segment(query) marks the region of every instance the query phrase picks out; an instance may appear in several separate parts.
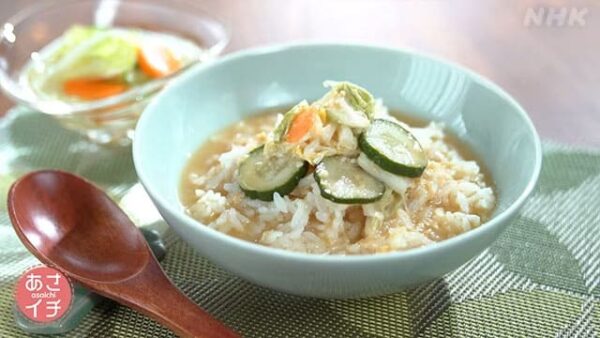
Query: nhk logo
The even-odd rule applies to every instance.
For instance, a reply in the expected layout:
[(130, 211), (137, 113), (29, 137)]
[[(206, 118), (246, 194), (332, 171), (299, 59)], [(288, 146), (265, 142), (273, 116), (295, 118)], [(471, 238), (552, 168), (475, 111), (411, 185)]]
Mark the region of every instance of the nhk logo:
[(539, 7), (537, 8), (528, 8), (525, 14), (523, 24), (527, 27), (583, 27), (586, 23), (586, 18), (589, 11), (588, 8), (564, 7)]

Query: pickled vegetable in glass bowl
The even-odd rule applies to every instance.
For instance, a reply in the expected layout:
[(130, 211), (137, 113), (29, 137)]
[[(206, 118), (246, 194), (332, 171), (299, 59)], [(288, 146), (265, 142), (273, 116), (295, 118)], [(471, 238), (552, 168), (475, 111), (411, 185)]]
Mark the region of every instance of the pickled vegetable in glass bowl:
[(201, 57), (202, 50), (191, 41), (170, 34), (153, 32), (137, 29), (111, 28), (101, 28), (77, 25), (70, 28), (60, 37), (38, 52), (27, 67), (23, 71), (19, 80), (22, 86), (31, 90), (39, 97), (57, 99), (65, 101), (92, 101), (120, 94), (130, 89), (155, 79), (173, 74)]
[(155, 1), (85, 1), (60, 1), (38, 5), (17, 14), (4, 25), (0, 37), (0, 85), (10, 97), (40, 112), (52, 115), (65, 127), (82, 133), (95, 143), (122, 145), (130, 144), (136, 122), (149, 100), (169, 81), (195, 64), (208, 61), (219, 55), (228, 42), (228, 32), (223, 24), (190, 3), (175, 2), (166, 4)]

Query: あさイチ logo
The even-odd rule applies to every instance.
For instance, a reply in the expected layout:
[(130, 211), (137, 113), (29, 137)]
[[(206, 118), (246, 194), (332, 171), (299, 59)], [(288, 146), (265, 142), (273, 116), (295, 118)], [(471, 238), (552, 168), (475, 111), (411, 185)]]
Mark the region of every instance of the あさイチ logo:
[(16, 283), (15, 300), (18, 310), (27, 318), (35, 322), (46, 323), (58, 320), (63, 317), (69, 308), (73, 297), (73, 291), (72, 286), (68, 278), (59, 271), (53, 268), (44, 266), (36, 266), (25, 271), (19, 278)]

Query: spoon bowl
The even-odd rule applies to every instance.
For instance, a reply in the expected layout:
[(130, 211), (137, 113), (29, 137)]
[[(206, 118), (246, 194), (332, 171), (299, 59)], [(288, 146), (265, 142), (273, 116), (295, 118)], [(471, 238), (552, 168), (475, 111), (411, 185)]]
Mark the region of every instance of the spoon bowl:
[(68, 276), (100, 294), (139, 311), (162, 323), (181, 336), (190, 337), (238, 337), (235, 333), (201, 309), (175, 287), (165, 274), (152, 253), (141, 233), (121, 209), (102, 191), (90, 183), (72, 174), (60, 171), (48, 170), (27, 174), (12, 185), (8, 199), (8, 211), (16, 233), (25, 245), (41, 262), (55, 267)]
[[(37, 251), (40, 259), (52, 262), (68, 271), (77, 279), (86, 279), (91, 281), (114, 282), (133, 276), (145, 266), (150, 258), (143, 236), (125, 215), (105, 193), (97, 193), (97, 188), (84, 181), (66, 173), (58, 174), (52, 170), (34, 174), (20, 181), (11, 192), (11, 214), (18, 215), (18, 234), (22, 240)], [(109, 252), (103, 251), (106, 247), (106, 243), (110, 243)], [(110, 219), (105, 217), (112, 214)]]

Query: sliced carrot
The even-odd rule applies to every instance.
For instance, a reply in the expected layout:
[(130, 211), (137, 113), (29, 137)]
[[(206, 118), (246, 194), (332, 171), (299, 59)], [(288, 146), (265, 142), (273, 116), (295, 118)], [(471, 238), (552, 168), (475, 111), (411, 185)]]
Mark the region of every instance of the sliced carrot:
[(155, 44), (147, 44), (139, 48), (138, 51), (137, 61), (142, 71), (147, 75), (153, 78), (157, 78), (166, 76), (175, 72), (181, 68), (181, 65), (179, 61), (168, 48)]
[(63, 85), (64, 92), (68, 95), (75, 96), (85, 100), (95, 100), (104, 98), (122, 93), (128, 89), (127, 85), (117, 81), (109, 79), (88, 79), (85, 78), (81, 79), (77, 79), (67, 80)]
[(307, 134), (312, 128), (314, 124), (314, 120), (316, 111), (312, 108), (307, 108), (301, 112), (296, 115), (292, 121), (289, 127), (286, 136), (286, 141), (291, 143), (295, 143), (301, 140), (303, 136)]

